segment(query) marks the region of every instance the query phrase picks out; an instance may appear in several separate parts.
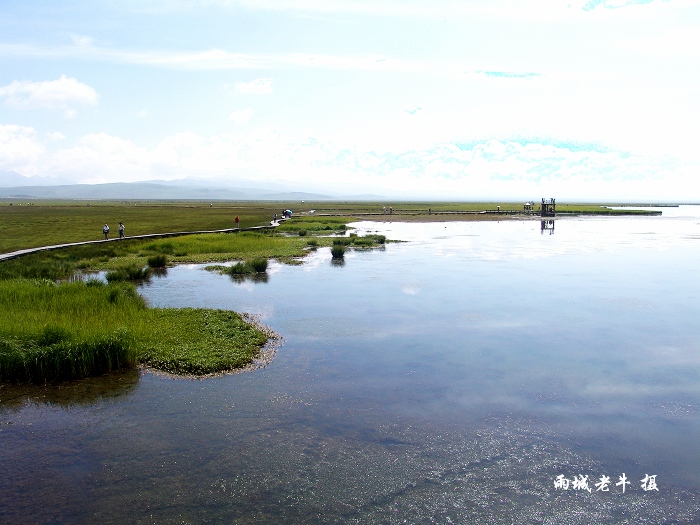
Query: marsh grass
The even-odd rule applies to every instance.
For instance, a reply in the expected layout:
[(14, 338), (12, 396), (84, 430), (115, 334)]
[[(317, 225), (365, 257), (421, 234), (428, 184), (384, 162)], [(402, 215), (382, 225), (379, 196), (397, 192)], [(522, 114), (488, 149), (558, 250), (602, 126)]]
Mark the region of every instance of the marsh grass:
[(151, 273), (151, 268), (148, 266), (142, 266), (135, 263), (132, 263), (128, 265), (119, 267), (113, 270), (106, 272), (105, 277), (109, 283), (121, 281), (141, 281), (149, 278)]
[(249, 363), (268, 339), (266, 334), (247, 323), (234, 312), (197, 309), (149, 309), (130, 283), (106, 284), (96, 281), (57, 284), (46, 280), (0, 281), (0, 302), (7, 308), (0, 320), (0, 382), (52, 382), (100, 374), (139, 363), (172, 373), (187, 374), (205, 374), (226, 371)]
[(149, 267), (154, 268), (166, 268), (168, 260), (166, 254), (159, 254), (148, 257), (147, 262)]
[(334, 259), (338, 259), (343, 258), (346, 250), (346, 246), (341, 244), (336, 244), (331, 247), (331, 252), (333, 260)]
[(302, 256), (306, 253), (307, 240), (303, 238), (291, 237), (270, 233), (241, 232), (234, 234), (206, 234), (145, 241), (127, 240), (115, 243), (108, 243), (73, 247), (27, 255), (16, 259), (0, 262), (0, 279), (27, 278), (67, 279), (80, 270), (94, 270), (117, 271), (115, 278), (131, 279), (120, 268), (133, 265), (144, 267), (152, 256), (165, 255), (168, 263), (177, 263), (184, 262), (193, 263), (227, 261), (238, 259), (246, 260), (276, 258), (283, 261)]
[(244, 262), (239, 262), (229, 267), (224, 269), (224, 272), (233, 276), (254, 274), (255, 273), (262, 273), (266, 272), (268, 264), (267, 259), (259, 258)]
[[(292, 220), (283, 222), (275, 230), (281, 232), (297, 233), (302, 236), (311, 233), (322, 233), (344, 232), (347, 228), (346, 224), (352, 221), (353, 217), (313, 217), (308, 216), (304, 217), (296, 217)], [(303, 230), (304, 234), (301, 233)]]
[(109, 285), (81, 282), (58, 285), (46, 280), (0, 281), (0, 299), (6, 310), (0, 320), (0, 381), (37, 382), (57, 381), (99, 374), (135, 364), (136, 358), (133, 338), (126, 328), (133, 317), (145, 311), (145, 304), (131, 285)]

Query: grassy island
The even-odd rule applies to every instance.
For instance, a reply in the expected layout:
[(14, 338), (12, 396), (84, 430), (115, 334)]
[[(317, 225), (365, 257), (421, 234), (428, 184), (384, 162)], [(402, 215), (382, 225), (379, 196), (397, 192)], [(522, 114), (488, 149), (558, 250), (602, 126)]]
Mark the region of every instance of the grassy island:
[(58, 284), (49, 280), (16, 280), (0, 281), (0, 295), (5, 313), (0, 319), (0, 382), (46, 382), (73, 379), (100, 374), (139, 364), (175, 374), (211, 374), (239, 368), (250, 363), (268, 339), (269, 334), (248, 323), (237, 314), (229, 311), (198, 309), (170, 309), (148, 308), (131, 283), (108, 284), (93, 281)]

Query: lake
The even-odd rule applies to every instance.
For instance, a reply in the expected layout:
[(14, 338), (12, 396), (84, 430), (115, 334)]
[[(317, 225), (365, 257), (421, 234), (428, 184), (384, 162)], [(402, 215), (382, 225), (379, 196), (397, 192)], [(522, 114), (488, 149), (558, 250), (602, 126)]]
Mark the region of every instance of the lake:
[(180, 265), (139, 288), (152, 306), (220, 308), (252, 313), (286, 340), (269, 366), (251, 372), (197, 380), (131, 371), (50, 387), (0, 387), (0, 522), (20, 524), (273, 523), (698, 523), (700, 512), (700, 207), (663, 208), (662, 217), (596, 217), (492, 222), (402, 223), (356, 223), (358, 233), (375, 232), (403, 241), (379, 250), (347, 252), (343, 264), (333, 263), (328, 248), (315, 251), (299, 266), (270, 263), (267, 282), (239, 281), (204, 270), (202, 265)]

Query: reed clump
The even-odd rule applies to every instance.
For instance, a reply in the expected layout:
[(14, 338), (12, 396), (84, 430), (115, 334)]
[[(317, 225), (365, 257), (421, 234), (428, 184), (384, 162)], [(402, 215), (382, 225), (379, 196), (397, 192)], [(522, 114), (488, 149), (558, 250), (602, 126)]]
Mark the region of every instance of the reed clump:
[(239, 262), (227, 268), (225, 272), (232, 276), (240, 276), (266, 272), (268, 264), (267, 259), (258, 258), (250, 261)]
[(346, 250), (346, 246), (342, 244), (334, 244), (331, 248), (331, 250), (332, 258), (336, 259), (340, 259), (343, 258)]

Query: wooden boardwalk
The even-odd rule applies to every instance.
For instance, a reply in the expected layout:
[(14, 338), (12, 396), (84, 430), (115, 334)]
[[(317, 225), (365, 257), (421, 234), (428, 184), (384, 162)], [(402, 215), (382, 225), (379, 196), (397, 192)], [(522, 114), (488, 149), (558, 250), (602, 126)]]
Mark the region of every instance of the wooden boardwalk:
[[(125, 236), (123, 240), (163, 238), (197, 234), (222, 233), (237, 233), (243, 231), (257, 231), (274, 228), (283, 220), (281, 219), (278, 223), (274, 225), (243, 228), (234, 228), (218, 230), (158, 233), (130, 236)], [(97, 244), (114, 242), (118, 242), (122, 239), (117, 238), (106, 240), (97, 240), (69, 243), (18, 250), (0, 255), (0, 261), (8, 260), (38, 252), (91, 244)]]

